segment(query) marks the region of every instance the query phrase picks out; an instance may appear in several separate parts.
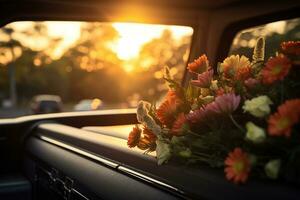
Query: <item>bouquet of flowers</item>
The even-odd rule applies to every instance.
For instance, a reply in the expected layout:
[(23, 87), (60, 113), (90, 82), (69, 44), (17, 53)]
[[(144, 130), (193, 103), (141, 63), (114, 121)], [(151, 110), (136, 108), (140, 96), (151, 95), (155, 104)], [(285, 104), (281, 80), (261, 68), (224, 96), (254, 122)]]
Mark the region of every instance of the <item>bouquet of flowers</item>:
[(164, 100), (158, 107), (145, 101), (140, 102), (137, 109), (137, 118), (140, 125), (136, 125), (129, 134), (127, 143), (130, 148), (137, 147), (148, 152), (155, 151), (159, 166), (171, 159), (185, 164), (206, 163), (213, 167), (223, 167), (227, 179), (236, 183), (245, 183), (251, 175), (272, 179), (282, 178), (299, 183), (300, 177), (300, 134), (299, 130), (300, 110), (300, 41), (283, 42), (275, 56), (265, 59), (265, 38), (259, 38), (256, 43), (251, 60), (245, 56), (233, 55), (226, 58), (223, 62), (218, 64), (216, 72), (211, 66), (205, 54), (201, 56), (188, 65), (189, 72), (193, 78), (187, 87), (183, 87), (173, 79), (166, 67), (164, 77), (169, 86), (169, 90)]

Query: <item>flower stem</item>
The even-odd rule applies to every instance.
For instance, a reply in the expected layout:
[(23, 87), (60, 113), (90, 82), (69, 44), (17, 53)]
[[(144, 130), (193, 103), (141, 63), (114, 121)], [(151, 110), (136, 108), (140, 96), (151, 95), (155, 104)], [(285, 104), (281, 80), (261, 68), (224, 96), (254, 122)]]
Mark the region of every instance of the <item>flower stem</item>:
[(229, 116), (229, 117), (233, 123), (240, 131), (244, 133), (245, 131), (236, 121), (230, 113)]
[(192, 135), (197, 137), (201, 137), (201, 136), (192, 131), (188, 130), (187, 132)]

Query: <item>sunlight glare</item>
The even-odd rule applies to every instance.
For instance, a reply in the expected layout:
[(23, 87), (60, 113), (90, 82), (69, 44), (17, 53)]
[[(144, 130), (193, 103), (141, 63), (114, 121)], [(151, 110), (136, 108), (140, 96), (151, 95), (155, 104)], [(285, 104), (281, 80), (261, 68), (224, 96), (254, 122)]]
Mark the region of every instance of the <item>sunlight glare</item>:
[(51, 37), (56, 37), (61, 38), (60, 44), (54, 51), (52, 55), (52, 57), (57, 59), (58, 58), (71, 46), (79, 39), (81, 31), (80, 29), (81, 25), (81, 22), (53, 22), (49, 21), (51, 22), (45, 22), (48, 28), (48, 32)]
[[(130, 60), (138, 57), (140, 50), (144, 44), (152, 40), (152, 39), (160, 37), (164, 30), (168, 29), (172, 32), (175, 39), (178, 39), (185, 35), (191, 35), (193, 30), (189, 27), (175, 26), (155, 25), (149, 24), (127, 23), (113, 23), (113, 27), (117, 30), (120, 36), (119, 40), (114, 48), (114, 50), (119, 58), (123, 60)], [(126, 70), (129, 71), (131, 70)]]

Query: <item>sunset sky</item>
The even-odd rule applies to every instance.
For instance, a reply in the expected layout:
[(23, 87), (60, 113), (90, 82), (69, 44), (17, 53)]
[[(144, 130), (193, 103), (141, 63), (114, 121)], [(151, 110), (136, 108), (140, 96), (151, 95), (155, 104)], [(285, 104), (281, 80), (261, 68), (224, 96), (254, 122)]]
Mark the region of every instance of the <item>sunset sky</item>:
[[(154, 38), (159, 37), (166, 28), (170, 30), (173, 34), (175, 38), (179, 39), (184, 36), (188, 35), (192, 35), (193, 29), (189, 27), (179, 26), (154, 25), (131, 23), (113, 23), (113, 27), (117, 30), (120, 36), (118, 41), (113, 49), (117, 54), (118, 57), (123, 60), (129, 60), (134, 58), (138, 56), (141, 46)], [(48, 29), (48, 33), (50, 37), (59, 37), (62, 39), (59, 45), (51, 53), (52, 58), (57, 59), (70, 47), (79, 39), (80, 35), (81, 27), (84, 22), (45, 22)], [(45, 41), (45, 38), (33, 38), (35, 39), (24, 38), (23, 36), (19, 36), (24, 45), (28, 46), (36, 50), (47, 48), (47, 41)], [(34, 22), (14, 22), (11, 26), (17, 30), (22, 31), (29, 29), (32, 26)]]

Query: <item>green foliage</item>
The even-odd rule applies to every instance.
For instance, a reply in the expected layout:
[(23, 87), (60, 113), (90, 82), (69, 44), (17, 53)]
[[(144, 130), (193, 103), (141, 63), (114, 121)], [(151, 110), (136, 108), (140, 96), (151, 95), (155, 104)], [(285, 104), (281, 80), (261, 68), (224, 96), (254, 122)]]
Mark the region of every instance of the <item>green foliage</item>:
[[(0, 46), (0, 53), (3, 54), (3, 48), (17, 45), (21, 47), (21, 55), (14, 60), (0, 68), (0, 98), (7, 98), (9, 93), (8, 89), (7, 66), (13, 64), (16, 68), (16, 75), (17, 91), (20, 101), (28, 101), (33, 96), (37, 94), (56, 94), (62, 97), (64, 102), (76, 102), (82, 99), (89, 98), (100, 98), (106, 103), (120, 104), (128, 102), (131, 97), (136, 95), (138, 99), (142, 98), (151, 101), (158, 99), (164, 94), (167, 89), (166, 87), (162, 88), (164, 81), (154, 78), (154, 73), (161, 70), (166, 65), (170, 66), (169, 77), (173, 68), (178, 68), (176, 78), (183, 74), (184, 64), (183, 55), (188, 51), (189, 43), (189, 38), (185, 38), (180, 42), (175, 42), (171, 32), (166, 30), (161, 37), (153, 39), (144, 45), (141, 49), (140, 57), (130, 63), (133, 67), (134, 73), (126, 72), (123, 67), (126, 63), (118, 58), (117, 54), (112, 50), (111, 46), (119, 37), (117, 30), (111, 24), (101, 23), (86, 23), (82, 27), (80, 39), (57, 60), (52, 59), (48, 52), (60, 42), (59, 38), (46, 38), (49, 42), (49, 49), (44, 49), (40, 51), (35, 51), (21, 44), (19, 40), (11, 38), (7, 41), (1, 41)], [(17, 33), (31, 38), (38, 37), (48, 37), (47, 28), (41, 23), (34, 23), (34, 25), (29, 31)], [(1, 30), (11, 33), (15, 29), (9, 28), (2, 28)], [(34, 61), (38, 60), (38, 66)]]

